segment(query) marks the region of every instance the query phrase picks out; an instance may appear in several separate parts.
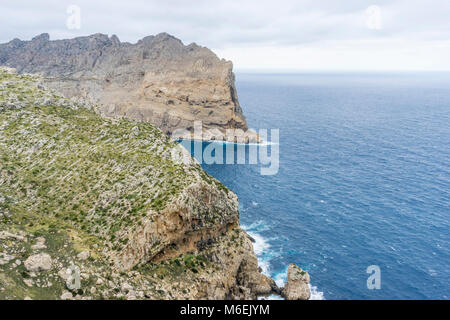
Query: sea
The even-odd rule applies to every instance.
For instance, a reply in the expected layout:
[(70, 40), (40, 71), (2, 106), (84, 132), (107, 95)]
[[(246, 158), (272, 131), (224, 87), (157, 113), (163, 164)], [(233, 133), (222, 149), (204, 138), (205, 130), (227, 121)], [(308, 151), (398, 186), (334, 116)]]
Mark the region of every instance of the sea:
[[(293, 262), (310, 274), (312, 299), (450, 299), (450, 73), (428, 72), (380, 73), (321, 73), (290, 74), (236, 73), (236, 84), (239, 100), (250, 128), (270, 132), (261, 148), (277, 157), (278, 169), (269, 175), (260, 173), (264, 163), (202, 163), (203, 168), (238, 195), (241, 225), (254, 238), (254, 246), (261, 268), (281, 286), (287, 281), (287, 266)], [(192, 142), (208, 147), (208, 142)], [(248, 155), (252, 146), (244, 146)], [(270, 130), (278, 130), (278, 137)], [(270, 151), (276, 147), (278, 152)]]

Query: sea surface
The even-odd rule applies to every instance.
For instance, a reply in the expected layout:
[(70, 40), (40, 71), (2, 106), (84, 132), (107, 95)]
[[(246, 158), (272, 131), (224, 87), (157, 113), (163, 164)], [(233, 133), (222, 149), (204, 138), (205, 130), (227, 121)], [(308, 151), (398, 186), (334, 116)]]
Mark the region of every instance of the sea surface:
[[(239, 196), (241, 223), (256, 241), (254, 245), (261, 267), (281, 285), (285, 281), (288, 263), (295, 263), (310, 273), (313, 299), (450, 299), (450, 73), (382, 73), (250, 74), (238, 73), (236, 77), (239, 99), (250, 127), (256, 129), (279, 129), (279, 169), (276, 175), (261, 175), (260, 165), (226, 164), (202, 165), (208, 172), (221, 181)], [(373, 265), (380, 267), (380, 289), (369, 289), (367, 268)]]

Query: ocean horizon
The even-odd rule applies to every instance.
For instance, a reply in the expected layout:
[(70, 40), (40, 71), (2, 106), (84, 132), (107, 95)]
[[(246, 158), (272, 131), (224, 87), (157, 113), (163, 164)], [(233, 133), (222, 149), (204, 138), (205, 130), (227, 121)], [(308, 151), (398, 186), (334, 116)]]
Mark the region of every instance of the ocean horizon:
[[(242, 227), (255, 239), (254, 246), (261, 268), (281, 285), (286, 282), (287, 264), (296, 263), (311, 275), (312, 299), (448, 299), (450, 295), (449, 247), (450, 241), (450, 125), (450, 73), (421, 72), (363, 73), (320, 73), (289, 74), (236, 73), (236, 87), (250, 129), (279, 129), (280, 135), (279, 173), (272, 176), (262, 176), (258, 165), (203, 164), (204, 169), (234, 191), (239, 196)], [(381, 289), (370, 290), (367, 285), (367, 268), (374, 265), (381, 269)]]

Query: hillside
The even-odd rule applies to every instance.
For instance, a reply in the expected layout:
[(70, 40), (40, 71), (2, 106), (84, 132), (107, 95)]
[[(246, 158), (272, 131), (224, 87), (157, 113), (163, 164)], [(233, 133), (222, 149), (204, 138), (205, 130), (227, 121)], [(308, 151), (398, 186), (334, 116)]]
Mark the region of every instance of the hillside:
[[(273, 281), (260, 273), (250, 238), (239, 226), (238, 200), (235, 194), (209, 175), (176, 143), (151, 124), (127, 119), (104, 118), (95, 112), (96, 107), (80, 99), (67, 99), (46, 88), (41, 77), (27, 74), (19, 75), (12, 69), (0, 68), (0, 299), (176, 299), (251, 299), (278, 290)], [(74, 264), (81, 269), (81, 289), (71, 291), (66, 286), (66, 269)]]

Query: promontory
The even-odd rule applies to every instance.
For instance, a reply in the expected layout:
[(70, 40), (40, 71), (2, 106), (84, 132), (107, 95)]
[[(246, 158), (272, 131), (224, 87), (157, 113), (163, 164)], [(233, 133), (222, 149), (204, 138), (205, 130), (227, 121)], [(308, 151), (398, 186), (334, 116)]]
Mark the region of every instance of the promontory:
[[(148, 36), (134, 44), (120, 41), (118, 37), (99, 34), (71, 39), (50, 41), (48, 34), (42, 34), (29, 41), (13, 40), (0, 46), (0, 65), (15, 68), (18, 73), (31, 73), (43, 75), (47, 86), (68, 97), (82, 97), (99, 106), (99, 112), (105, 116), (124, 117), (151, 123), (168, 135), (178, 128), (193, 131), (195, 121), (201, 121), (204, 130), (217, 129), (224, 133), (228, 129), (240, 129), (246, 132), (247, 128), (246, 120), (238, 100), (232, 63), (217, 57), (211, 50), (193, 43), (186, 46), (178, 39), (166, 33), (161, 33), (155, 36)], [(250, 139), (257, 139), (255, 134), (247, 132), (246, 142)]]

